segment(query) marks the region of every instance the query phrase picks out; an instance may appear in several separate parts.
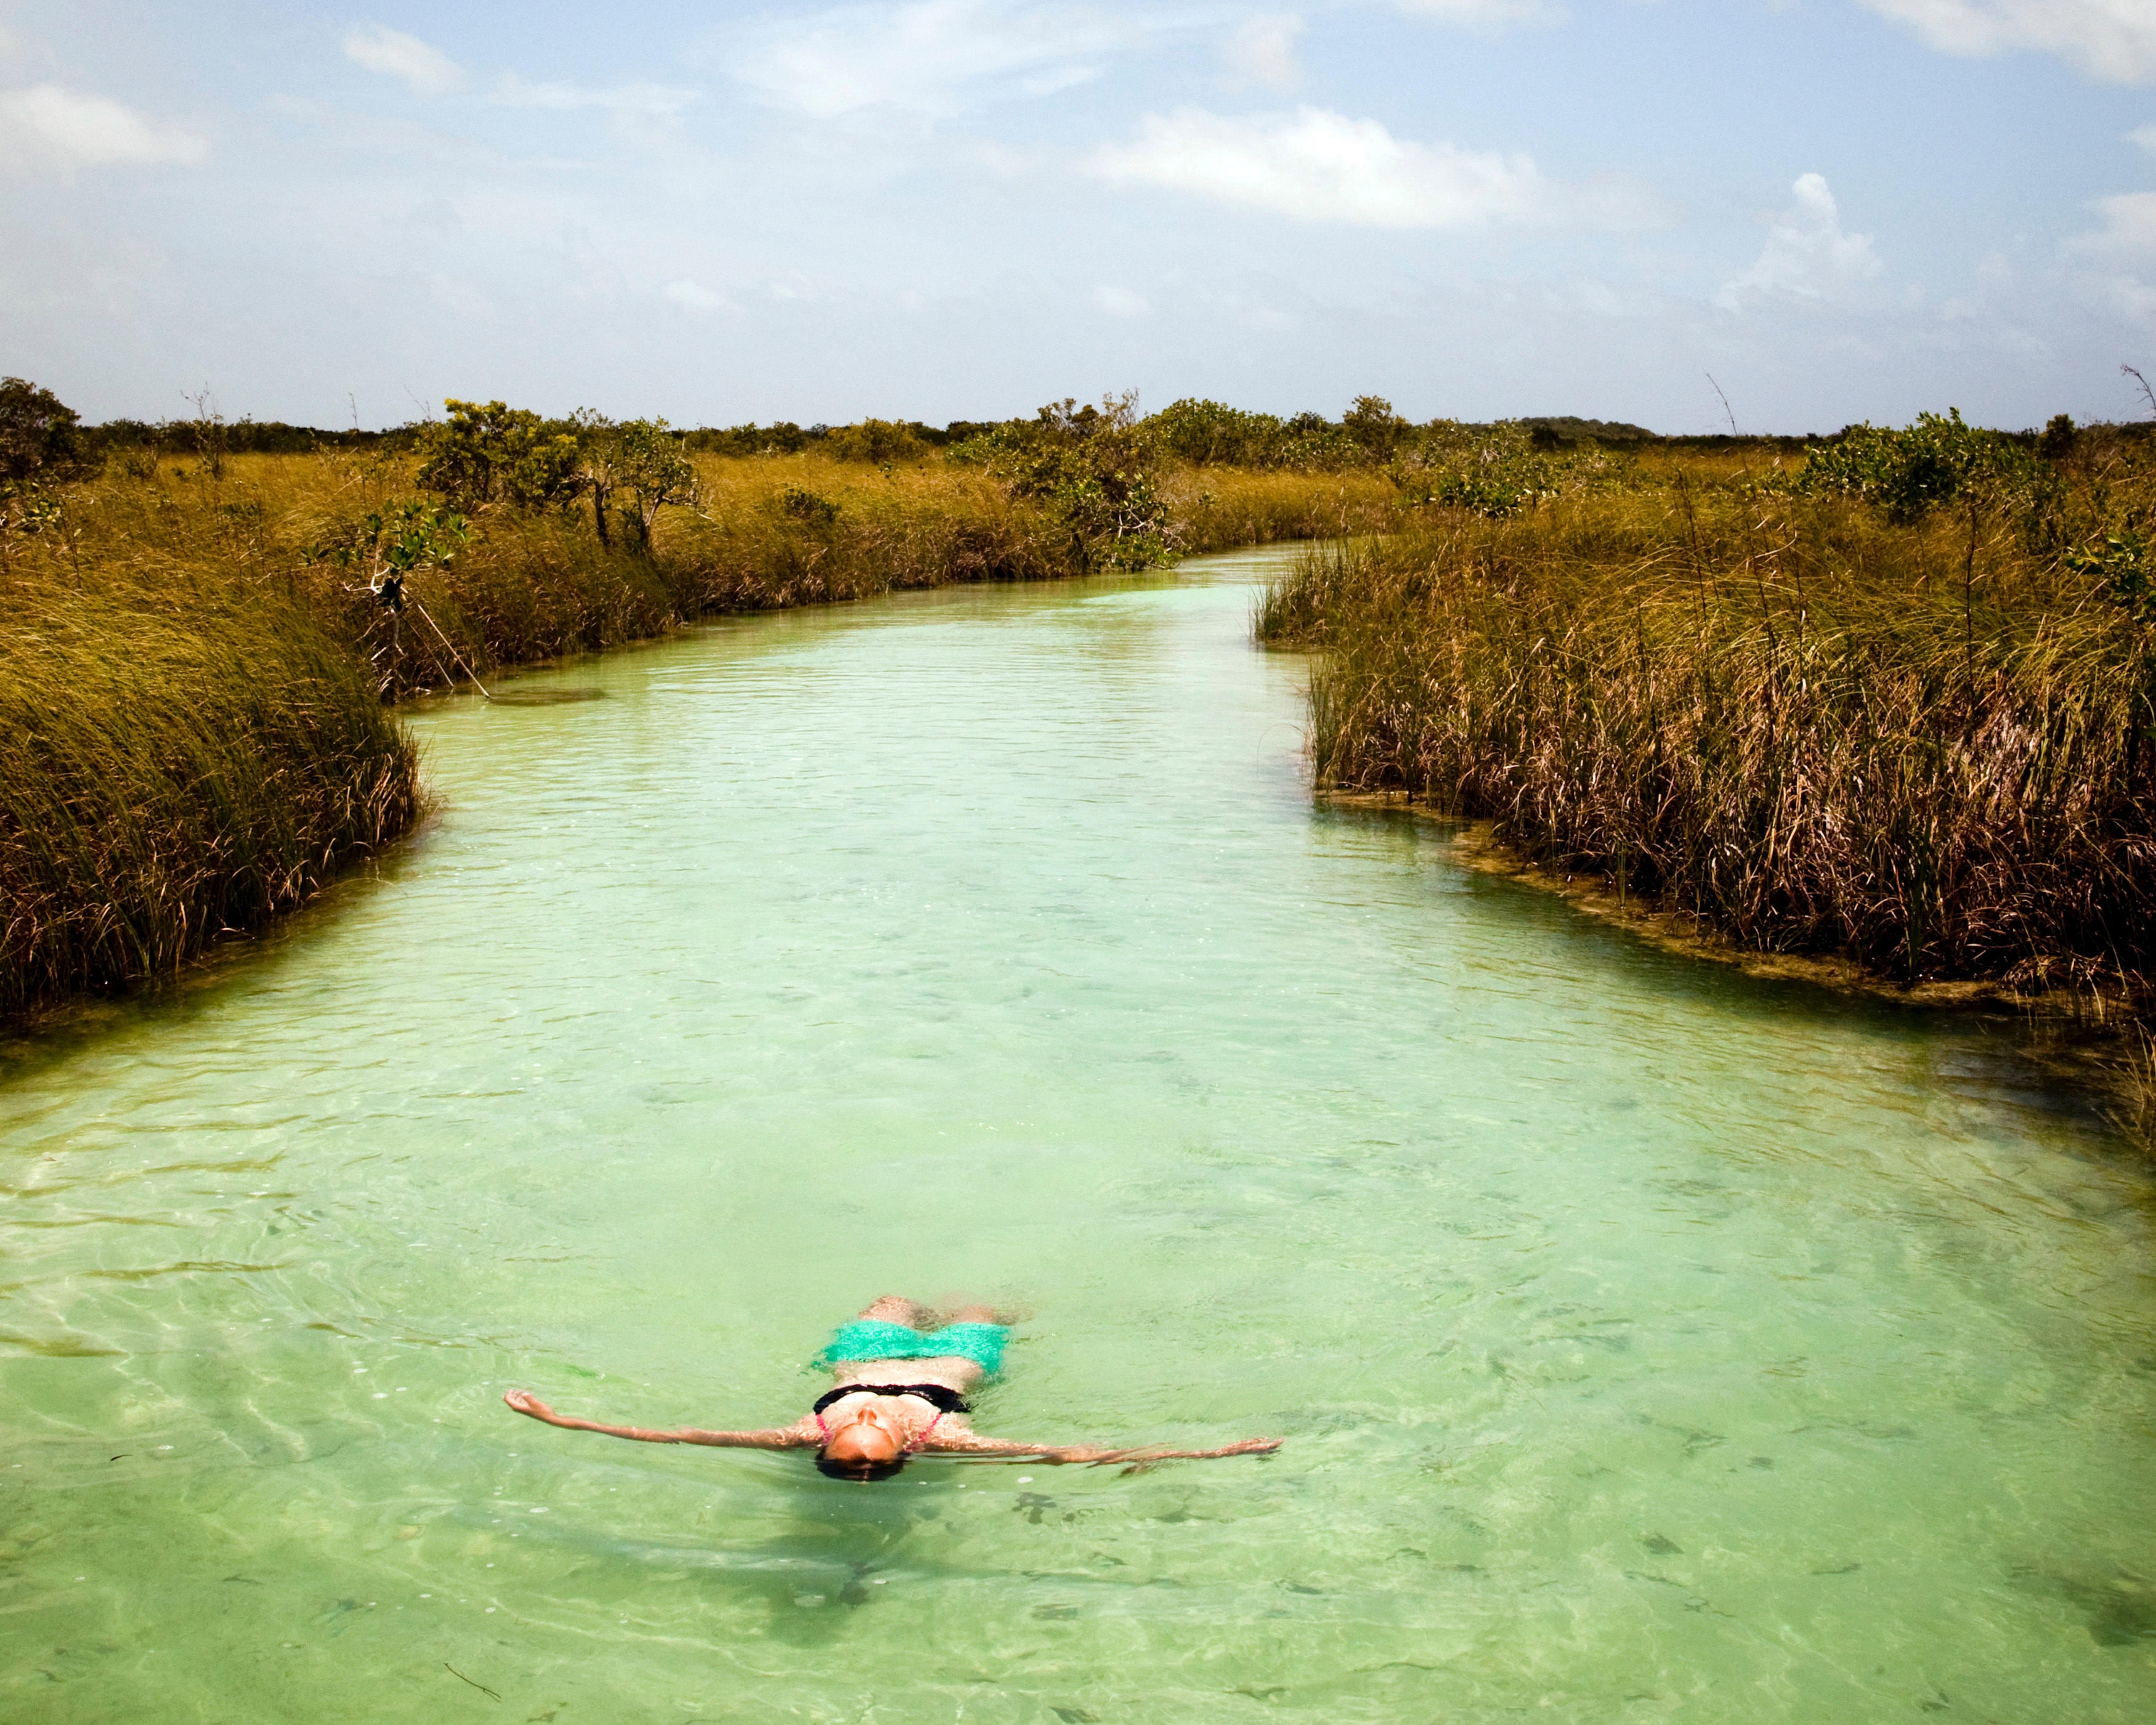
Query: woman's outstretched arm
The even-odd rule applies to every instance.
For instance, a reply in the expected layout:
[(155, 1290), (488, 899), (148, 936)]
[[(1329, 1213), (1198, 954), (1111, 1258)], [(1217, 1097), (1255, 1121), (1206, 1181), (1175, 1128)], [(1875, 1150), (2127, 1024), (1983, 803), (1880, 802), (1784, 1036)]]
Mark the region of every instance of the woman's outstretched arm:
[(1245, 1455), (1271, 1454), (1281, 1447), (1281, 1439), (1255, 1438), (1213, 1449), (1181, 1450), (1153, 1445), (1120, 1448), (1086, 1445), (1028, 1445), (988, 1438), (969, 1431), (933, 1440), (924, 1446), (924, 1453), (978, 1455), (983, 1458), (1032, 1461), (1049, 1465), (1116, 1465), (1147, 1466), (1158, 1461), (1184, 1459), (1212, 1459)]
[(747, 1431), (706, 1430), (696, 1429), (654, 1430), (605, 1424), (558, 1414), (528, 1390), (517, 1389), (507, 1393), (503, 1399), (511, 1408), (539, 1421), (565, 1429), (583, 1430), (639, 1441), (778, 1450), (813, 1446), (817, 1440), (812, 1432), (804, 1432), (801, 1426)]

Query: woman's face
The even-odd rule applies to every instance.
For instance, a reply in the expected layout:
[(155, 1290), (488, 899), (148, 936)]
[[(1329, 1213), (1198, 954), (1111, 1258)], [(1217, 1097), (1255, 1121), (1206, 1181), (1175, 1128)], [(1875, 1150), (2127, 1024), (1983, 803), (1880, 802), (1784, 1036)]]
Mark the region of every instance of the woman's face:
[(830, 1428), (823, 1451), (829, 1459), (844, 1466), (862, 1461), (881, 1465), (894, 1460), (903, 1451), (903, 1439), (891, 1413), (871, 1402), (863, 1404), (839, 1424)]

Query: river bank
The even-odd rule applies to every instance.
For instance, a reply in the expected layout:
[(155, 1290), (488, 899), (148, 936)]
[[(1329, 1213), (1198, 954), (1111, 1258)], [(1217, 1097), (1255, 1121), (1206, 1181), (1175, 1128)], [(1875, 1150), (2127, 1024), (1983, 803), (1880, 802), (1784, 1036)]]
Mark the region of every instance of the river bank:
[[(1087, 572), (1089, 555), (1050, 504), (980, 469), (935, 459), (878, 465), (812, 452), (772, 457), (696, 456), (692, 502), (655, 510), (648, 542), (618, 528), (602, 537), (589, 507), (490, 508), (457, 516), (423, 501), (415, 449), (328, 446), (308, 454), (154, 454), (32, 494), (0, 521), (0, 593), (16, 625), (0, 639), (0, 1020), (162, 977), (304, 901), (336, 871), (398, 838), (424, 808), (417, 757), (384, 706), (426, 690), (659, 635), (695, 620), (965, 583), (1057, 579)], [(1281, 537), (1379, 531), (1398, 517), (1400, 494), (1383, 474), (1176, 469), (1162, 483), (1168, 547), (1196, 552)], [(393, 616), (372, 589), (386, 573), (401, 573), (405, 609)]]
[[(1309, 694), (1314, 773), (1322, 788), (1390, 793), (1486, 825), (1485, 850), (1532, 880), (1594, 884), (1599, 908), (1630, 905), (1642, 932), (1773, 968), (1928, 1004), (1986, 1000), (2056, 1022), (2130, 1027), (2147, 1007), (2156, 953), (2156, 620), (2142, 521), (2156, 496), (2146, 440), (2066, 430), (2046, 451), (1943, 422), (1824, 448), (1789, 467), (1734, 454), (1593, 472), (1551, 469), (1532, 508), (1439, 508), (1388, 542), (1327, 547), (1268, 590), (1257, 625), (1261, 639), (1319, 651)], [(2118, 1080), (2136, 1098), (2151, 1090), (2146, 1040), (2134, 1034)]]
[(1897, 981), (1843, 954), (1772, 952), (1742, 945), (1696, 916), (1629, 890), (1608, 874), (1574, 873), (1530, 858), (1501, 836), (1496, 822), (1451, 815), (1398, 792), (1360, 792), (1320, 788), (1316, 795), (1323, 805), (1408, 816), (1434, 833), (1444, 863), (1478, 875), (1515, 881), (1563, 901), (1575, 914), (1623, 931), (1657, 951), (1770, 984), (1793, 984), (1912, 1014), (1978, 1014), (2006, 1026), (2016, 1053), (2046, 1081), (2096, 1100), (2101, 1111), (2127, 1141), (2143, 1153), (2156, 1154), (2156, 1042), (2145, 1026), (2146, 1000), (2120, 991), (2058, 987), (2025, 988), (1996, 978)]
[(2156, 942), (2156, 750), (2143, 745), (2156, 716), (2156, 630), (2143, 605), (2138, 541), (2096, 513), (2131, 517), (2153, 470), (2131, 457), (2087, 476), (2045, 472), (2046, 521), (1978, 497), (1907, 522), (1884, 519), (1865, 501), (1749, 473), (1633, 472), (1617, 485), (1570, 485), (1535, 511), (1496, 518), (1447, 511), (1385, 542), (1327, 548), (1268, 591), (1258, 629), (1266, 641), (1322, 650), (1310, 691), (1314, 764), (1321, 784), (1403, 791), (1453, 814), (1494, 820), (1498, 835), (1529, 860), (1607, 876), (1760, 952), (1841, 955), (1901, 983), (1994, 978), (2018, 988), (2138, 987)]

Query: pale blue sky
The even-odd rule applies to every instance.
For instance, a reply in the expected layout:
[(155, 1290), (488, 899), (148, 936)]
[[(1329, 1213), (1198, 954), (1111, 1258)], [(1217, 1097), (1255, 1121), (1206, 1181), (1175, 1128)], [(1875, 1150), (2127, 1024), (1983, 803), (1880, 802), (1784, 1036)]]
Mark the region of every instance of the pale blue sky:
[(170, 5), (0, 2), (0, 370), (39, 379), (91, 416), (164, 417), (206, 383), (225, 413), (331, 424), (401, 422), (450, 394), (705, 422), (1006, 416), (1057, 397), (1137, 387), (1149, 407), (1190, 393), (1287, 413), (1379, 392), (1415, 418), (1576, 412), (1683, 433), (1720, 427), (1712, 373), (1745, 429), (1805, 430), (1954, 405), (1987, 424), (2139, 415), (2122, 361), (2156, 373), (2156, 0), (1388, 0), (1153, 6), (927, 0), (837, 6), (377, 3), (347, 12), (228, 0)]

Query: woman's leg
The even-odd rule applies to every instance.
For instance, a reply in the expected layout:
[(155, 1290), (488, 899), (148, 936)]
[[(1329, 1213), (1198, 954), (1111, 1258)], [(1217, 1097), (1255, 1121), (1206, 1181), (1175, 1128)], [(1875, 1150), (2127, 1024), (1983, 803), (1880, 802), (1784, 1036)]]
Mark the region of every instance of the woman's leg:
[(859, 1314), (860, 1320), (888, 1322), (919, 1331), (934, 1327), (934, 1315), (909, 1298), (888, 1294), (875, 1300)]

